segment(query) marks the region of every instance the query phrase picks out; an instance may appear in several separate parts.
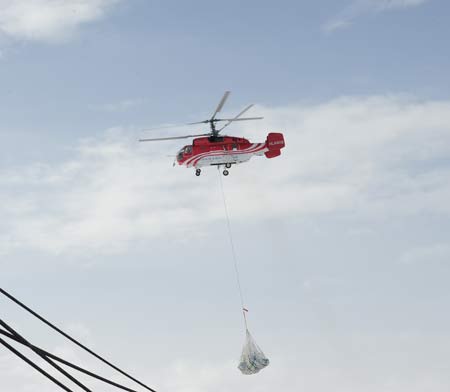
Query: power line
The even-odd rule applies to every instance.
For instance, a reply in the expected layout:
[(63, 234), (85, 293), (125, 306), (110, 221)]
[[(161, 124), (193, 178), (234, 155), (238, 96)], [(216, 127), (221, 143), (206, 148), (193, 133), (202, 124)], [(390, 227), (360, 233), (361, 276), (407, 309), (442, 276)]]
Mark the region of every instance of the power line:
[(1, 338), (0, 339), (0, 343), (13, 353), (31, 366), (39, 372), (44, 376), (49, 379), (54, 383), (67, 392), (73, 392), (72, 390), (51, 375), (32, 361)]
[[(37, 351), (42, 354), (66, 366), (73, 368), (73, 369), (106, 383), (129, 392), (137, 392), (137, 391), (122, 385), (98, 375), (90, 371), (72, 363), (34, 345), (31, 344), (33, 351)], [(0, 329), (0, 334), (20, 344), (27, 346), (23, 341), (14, 335), (4, 330)]]
[(9, 299), (32, 315), (67, 339), (81, 348), (96, 358), (109, 366), (121, 374), (148, 390), (152, 392), (156, 392), (156, 391), (118, 367), (107, 360), (84, 345), (77, 340), (66, 333), (59, 328), (24, 304), (12, 295), (0, 287), (0, 293), (7, 297)]
[(21, 343), (29, 348), (58, 371), (74, 383), (87, 392), (92, 392), (91, 390), (58, 365), (45, 355), (38, 351), (34, 349), (33, 345), (32, 345), (23, 337), (16, 331), (6, 323), (0, 319), (0, 325), (2, 326), (18, 339), (19, 339)]

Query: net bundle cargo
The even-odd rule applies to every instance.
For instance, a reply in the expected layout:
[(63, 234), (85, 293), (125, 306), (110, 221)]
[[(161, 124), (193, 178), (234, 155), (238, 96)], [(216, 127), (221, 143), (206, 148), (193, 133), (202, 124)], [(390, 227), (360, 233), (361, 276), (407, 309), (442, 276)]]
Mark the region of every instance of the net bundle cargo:
[(246, 330), (246, 338), (245, 342), (238, 367), (241, 372), (246, 375), (256, 374), (257, 373), (264, 368), (269, 365), (269, 359), (265, 356), (263, 352), (256, 343), (248, 330)]

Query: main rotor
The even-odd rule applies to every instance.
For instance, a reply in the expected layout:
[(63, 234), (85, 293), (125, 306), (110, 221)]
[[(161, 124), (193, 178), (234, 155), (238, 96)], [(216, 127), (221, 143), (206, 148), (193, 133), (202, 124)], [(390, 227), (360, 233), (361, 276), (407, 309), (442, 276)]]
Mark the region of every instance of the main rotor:
[[(226, 91), (220, 101), (218, 105), (211, 118), (206, 120), (190, 123), (184, 124), (182, 125), (186, 125), (209, 124), (210, 128), (210, 133), (203, 134), (189, 135), (170, 137), (159, 138), (145, 139), (140, 139), (141, 142), (148, 141), (158, 141), (180, 139), (197, 137), (202, 136), (208, 136), (212, 139), (218, 138), (220, 132), (233, 122), (239, 121), (258, 120), (263, 119), (263, 117), (242, 117), (248, 110), (254, 106), (253, 104), (249, 105), (233, 118), (216, 118), (217, 114), (220, 113), (228, 98), (230, 94), (230, 91)], [(217, 129), (216, 124), (220, 122), (226, 122), (221, 128)]]

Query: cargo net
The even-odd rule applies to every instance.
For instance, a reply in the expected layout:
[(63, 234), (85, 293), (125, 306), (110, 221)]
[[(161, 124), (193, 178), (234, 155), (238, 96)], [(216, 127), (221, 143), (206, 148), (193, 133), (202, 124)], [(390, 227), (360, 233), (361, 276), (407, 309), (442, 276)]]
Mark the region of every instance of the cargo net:
[(254, 340), (247, 328), (246, 333), (246, 338), (244, 346), (242, 352), (239, 365), (238, 367), (241, 372), (246, 375), (256, 374), (257, 373), (264, 368), (269, 365), (269, 360), (264, 354)]

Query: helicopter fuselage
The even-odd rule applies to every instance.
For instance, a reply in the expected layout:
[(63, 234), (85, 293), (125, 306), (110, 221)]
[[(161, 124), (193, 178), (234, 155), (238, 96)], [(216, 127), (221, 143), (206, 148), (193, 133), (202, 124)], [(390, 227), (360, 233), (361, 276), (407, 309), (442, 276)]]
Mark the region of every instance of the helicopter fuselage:
[(260, 156), (264, 155), (268, 158), (272, 158), (281, 154), (281, 148), (285, 147), (284, 140), (282, 133), (269, 133), (266, 142), (262, 143), (252, 143), (248, 140), (244, 138), (229, 136), (207, 137), (202, 137), (194, 139), (192, 144), (184, 146), (177, 154), (176, 160), (179, 165), (183, 165), (190, 168), (192, 167), (197, 168), (213, 165), (223, 165), (229, 168), (231, 165), (245, 162), (251, 159), (252, 156)]

